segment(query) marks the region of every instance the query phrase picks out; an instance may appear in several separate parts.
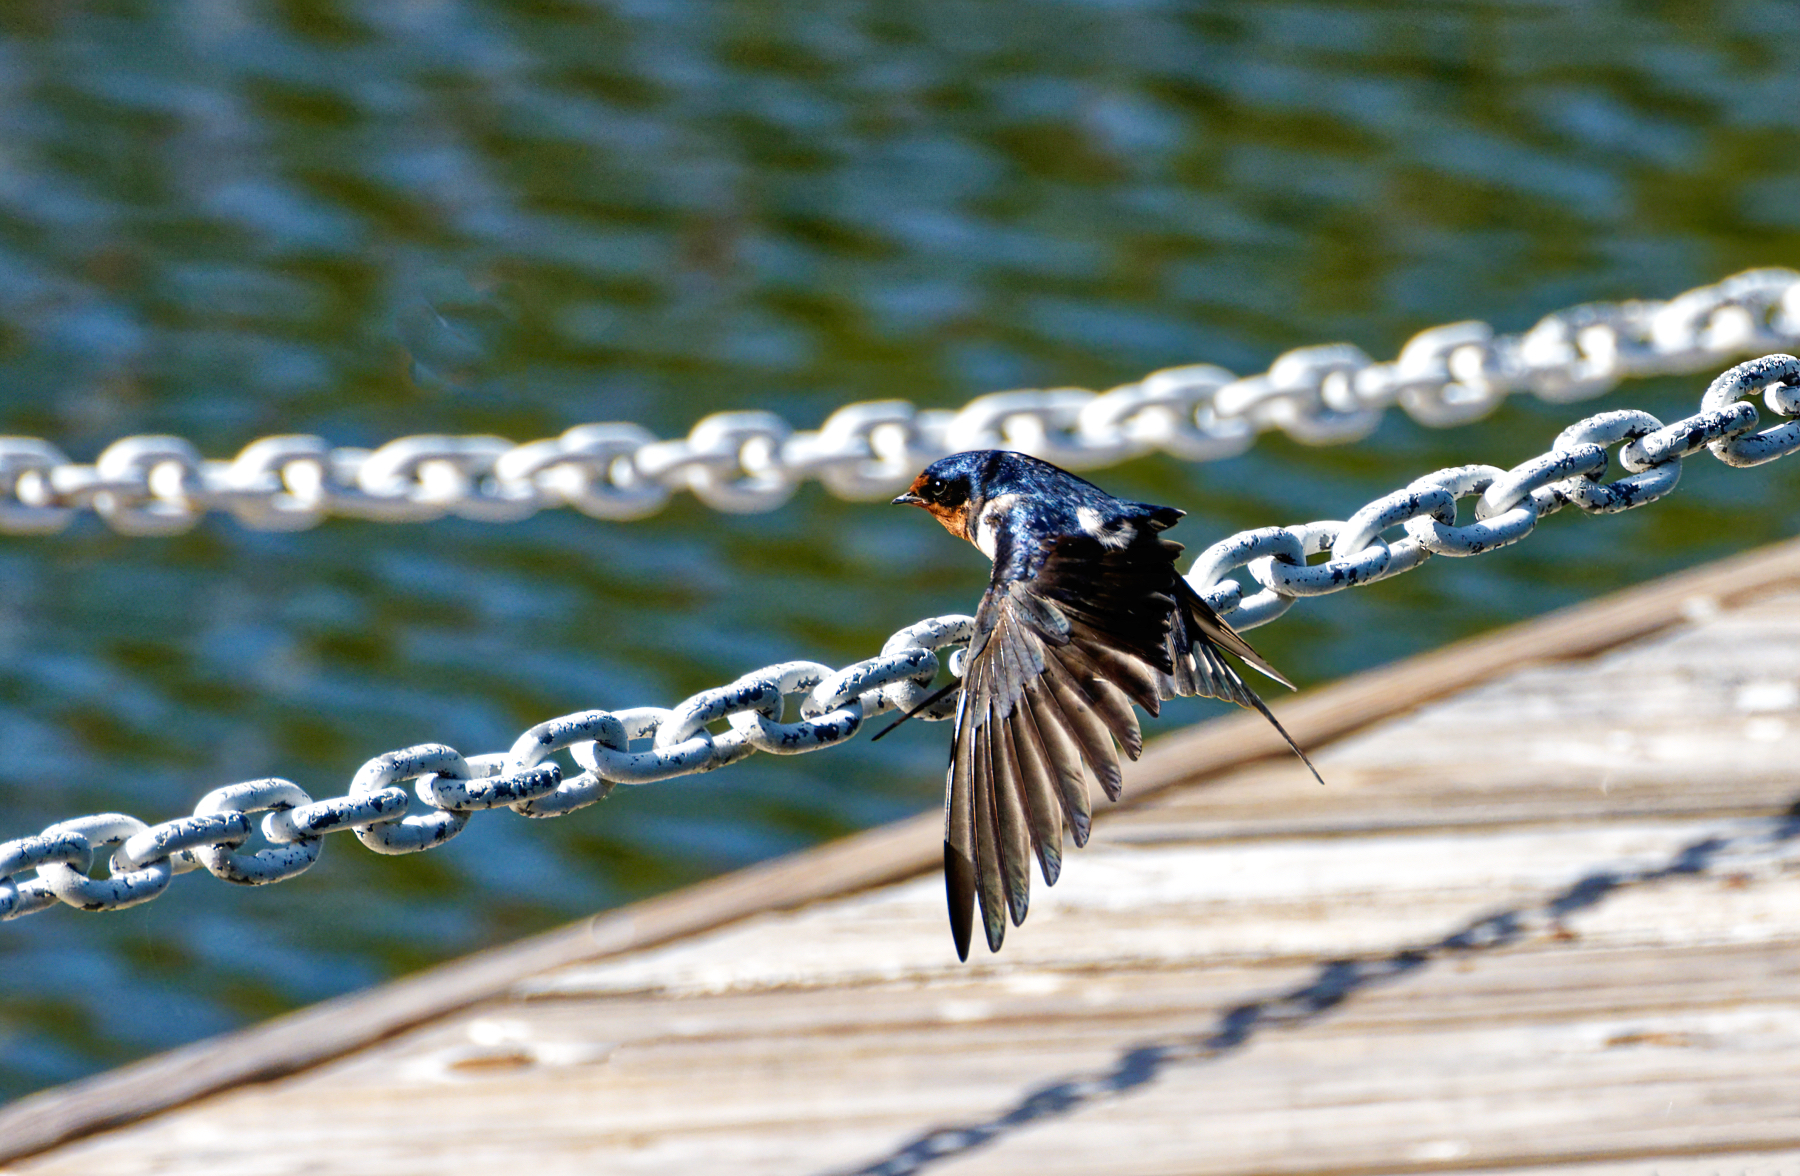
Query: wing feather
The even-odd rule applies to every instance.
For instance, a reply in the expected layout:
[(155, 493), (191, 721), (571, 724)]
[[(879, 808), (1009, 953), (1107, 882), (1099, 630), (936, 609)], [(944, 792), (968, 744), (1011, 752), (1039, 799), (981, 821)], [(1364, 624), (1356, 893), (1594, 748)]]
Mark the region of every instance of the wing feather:
[(1053, 771), (1065, 818), (1076, 847), (1086, 846), (1091, 826), (1091, 804), (1087, 773), (1084, 769), (1081, 750), (1069, 732), (1069, 721), (1041, 678), (1028, 686), (1026, 703), (1027, 713), (1038, 736), (1047, 762)]
[(1003, 717), (1010, 712), (1023, 692), (1025, 684), (1042, 671), (1043, 655), (1035, 649), (1027, 649), (1026, 644), (1041, 647), (1011, 613), (1012, 598), (1004, 602), (1002, 615), (990, 640), (1001, 685), (994, 700), (997, 714)]
[(1053, 885), (1061, 873), (1062, 815), (1061, 799), (1052, 778), (1029, 704), (1022, 700), (1005, 729), (1005, 737), (1010, 743), (1010, 761), (1018, 783), (1033, 847), (1046, 885)]
[[(1101, 669), (1079, 649), (1071, 645), (1054, 650), (1046, 662), (1047, 669), (1054, 664), (1062, 680), (1120, 743), (1128, 757), (1135, 760), (1142, 752), (1141, 732), (1129, 698), (1105, 676)], [(1061, 698), (1066, 711), (1070, 709), (1068, 699)]]
[(1060, 872), (1061, 834), (1061, 800), (1051, 779), (1046, 757), (1026, 696), (1044, 666), (1043, 638), (1033, 632), (1045, 612), (1029, 608), (1028, 595), (1014, 592), (1008, 598), (1023, 609), (1022, 622), (997, 628), (994, 638), (1004, 640), (1009, 671), (1015, 673), (1016, 695), (1010, 720), (1003, 724), (1002, 738), (1010, 741), (1011, 765), (1018, 782), (1031, 839), (1047, 884), (1053, 884)]
[(998, 819), (993, 786), (993, 768), (989, 741), (983, 737), (992, 720), (990, 711), (984, 705), (972, 738), (974, 757), (974, 792), (977, 896), (986, 939), (991, 951), (998, 951), (1004, 939), (1007, 918), (1004, 877), (1005, 868), (998, 833)]
[(1010, 719), (989, 722), (985, 732), (992, 771), (992, 792), (995, 799), (1001, 871), (1007, 905), (1014, 926), (1022, 923), (1029, 909), (1031, 841), (1026, 805), (1010, 735), (1014, 722)]
[(1126, 696), (1153, 716), (1160, 714), (1161, 689), (1164, 676), (1159, 670), (1140, 659), (1098, 642), (1090, 637), (1077, 636), (1072, 639), (1072, 644), (1090, 664), (1094, 675), (1117, 685)]
[(972, 934), (977, 878), (974, 814), (973, 761), (974, 723), (967, 721), (972, 696), (966, 689), (959, 698), (956, 730), (953, 740), (946, 804), (945, 862), (946, 891), (953, 937), (960, 959), (967, 960)]
[(1048, 658), (1042, 678), (1067, 724), (1066, 730), (1079, 747), (1088, 766), (1107, 795), (1114, 798), (1121, 793), (1122, 775), (1109, 728), (1096, 713), (1091, 699), (1057, 658)]
[[(1268, 677), (1291, 690), (1295, 687), (1241, 636), (1216, 614), (1213, 610), (1183, 578), (1176, 576), (1175, 633), (1185, 630), (1187, 643), (1193, 648), (1205, 647), (1214, 652), (1222, 650), (1238, 658)], [(1235, 673), (1226, 668), (1229, 675), (1235, 678)]]

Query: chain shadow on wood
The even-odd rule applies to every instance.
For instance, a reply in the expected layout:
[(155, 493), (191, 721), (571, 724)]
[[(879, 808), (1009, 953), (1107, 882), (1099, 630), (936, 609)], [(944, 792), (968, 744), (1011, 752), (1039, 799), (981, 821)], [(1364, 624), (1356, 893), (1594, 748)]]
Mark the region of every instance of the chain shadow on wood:
[(1438, 961), (1514, 945), (1535, 931), (1556, 929), (1565, 918), (1596, 907), (1621, 890), (1666, 880), (1704, 875), (1726, 863), (1756, 856), (1781, 856), (1800, 835), (1800, 799), (1783, 813), (1763, 822), (1753, 833), (1712, 835), (1687, 844), (1662, 863), (1647, 867), (1614, 866), (1594, 869), (1540, 905), (1488, 914), (1430, 943), (1404, 948), (1380, 957), (1326, 960), (1308, 982), (1271, 996), (1222, 1010), (1210, 1031), (1141, 1043), (1123, 1050), (1105, 1072), (1061, 1079), (1034, 1089), (1009, 1108), (982, 1122), (929, 1130), (884, 1158), (844, 1172), (843, 1176), (907, 1176), (980, 1149), (1014, 1132), (1071, 1114), (1096, 1101), (1125, 1094), (1152, 1084), (1172, 1067), (1220, 1061), (1242, 1049), (1261, 1033), (1304, 1026), (1324, 1017), (1362, 991), (1401, 981)]

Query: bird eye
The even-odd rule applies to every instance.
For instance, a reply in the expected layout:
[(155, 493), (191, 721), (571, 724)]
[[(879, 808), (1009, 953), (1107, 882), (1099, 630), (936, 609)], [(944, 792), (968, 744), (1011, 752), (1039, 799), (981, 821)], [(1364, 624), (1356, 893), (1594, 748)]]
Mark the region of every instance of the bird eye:
[(947, 487), (945, 480), (940, 477), (932, 477), (926, 487), (927, 495), (935, 499), (942, 496)]

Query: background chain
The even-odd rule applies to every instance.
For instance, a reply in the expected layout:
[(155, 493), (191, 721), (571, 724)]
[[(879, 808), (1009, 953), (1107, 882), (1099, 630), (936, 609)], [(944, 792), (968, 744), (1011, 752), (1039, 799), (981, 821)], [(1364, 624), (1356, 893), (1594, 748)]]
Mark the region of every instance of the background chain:
[[(38, 834), (0, 843), (0, 920), (24, 916), (61, 902), (86, 910), (117, 909), (148, 901), (167, 890), (175, 875), (203, 868), (224, 881), (255, 886), (295, 876), (317, 862), (325, 835), (347, 829), (375, 853), (398, 854), (433, 848), (459, 835), (475, 812), (504, 806), (529, 817), (556, 817), (602, 800), (619, 784), (642, 784), (715, 769), (755, 753), (800, 754), (845, 742), (873, 715), (919, 706), (944, 660), (953, 674), (969, 639), (974, 618), (957, 615), (925, 619), (892, 635), (878, 655), (839, 670), (803, 660), (769, 666), (665, 709), (593, 710), (550, 719), (523, 733), (507, 751), (467, 757), (439, 743), (385, 752), (362, 765), (345, 795), (316, 800), (289, 780), (266, 779), (227, 785), (203, 796), (192, 814), (151, 826), (123, 813), (96, 814), (57, 823)], [(1474, 464), (1435, 471), (1353, 513), (1350, 518), (1241, 532), (1202, 551), (1187, 576), (1195, 588), (1240, 630), (1269, 622), (1304, 596), (1323, 595), (1398, 575), (1437, 555), (1467, 557), (1520, 541), (1546, 516), (1567, 506), (1602, 515), (1645, 505), (1675, 489), (1684, 460), (1704, 449), (1734, 468), (1763, 464), (1800, 448), (1800, 358), (1776, 353), (1735, 366), (1712, 381), (1696, 414), (1668, 425), (1636, 409), (1597, 414), (1565, 428), (1548, 451), (1510, 469)], [(88, 877), (97, 852), (113, 846), (108, 877)], [(934, 721), (951, 717), (956, 699), (950, 696), (919, 716)], [(1759, 394), (1780, 422), (1765, 429), (1750, 397)], [(551, 756), (566, 749), (582, 771), (568, 779)], [(1231, 572), (1243, 567), (1260, 590), (1248, 596)], [(1604, 481), (1613, 445), (1626, 475)], [(1470, 521), (1459, 523), (1458, 501), (1476, 498)], [(250, 853), (242, 849), (259, 830), (265, 846)], [(790, 700), (798, 700), (796, 719), (782, 721)]]
[(817, 431), (796, 431), (781, 416), (761, 411), (720, 413), (701, 419), (685, 438), (662, 440), (634, 423), (602, 423), (574, 427), (556, 438), (518, 444), (493, 436), (408, 436), (373, 449), (335, 448), (317, 436), (273, 436), (254, 441), (231, 461), (204, 459), (190, 442), (173, 436), (128, 436), (109, 445), (91, 465), (73, 462), (53, 444), (33, 437), (0, 437), (0, 533), (52, 533), (90, 509), (123, 534), (152, 535), (185, 532), (211, 510), (229, 511), (245, 527), (267, 530), (307, 529), (332, 516), (415, 523), (449, 515), (502, 523), (565, 505), (602, 519), (627, 520), (654, 514), (683, 489), (720, 511), (751, 513), (779, 508), (807, 478), (852, 501), (892, 496), (925, 465), (953, 451), (999, 447), (1017, 449), (1075, 470), (1100, 468), (1156, 450), (1200, 462), (1241, 454), (1262, 431), (1279, 428), (1306, 444), (1336, 444), (1366, 437), (1393, 403), (1427, 426), (1444, 427), (1483, 417), (1512, 393), (1528, 390), (1551, 402), (1571, 402), (1600, 395), (1627, 377), (1696, 372), (1745, 354), (1800, 346), (1800, 272), (1773, 268), (1748, 271), (1664, 301), (1585, 304), (1554, 313), (1519, 335), (1498, 335), (1484, 322), (1452, 323), (1420, 332), (1392, 362), (1378, 363), (1349, 343), (1306, 347), (1283, 354), (1264, 374), (1241, 377), (1211, 364), (1169, 368), (1101, 394), (1073, 388), (1000, 392), (979, 397), (960, 410), (921, 409), (906, 401), (858, 402), (835, 411)]

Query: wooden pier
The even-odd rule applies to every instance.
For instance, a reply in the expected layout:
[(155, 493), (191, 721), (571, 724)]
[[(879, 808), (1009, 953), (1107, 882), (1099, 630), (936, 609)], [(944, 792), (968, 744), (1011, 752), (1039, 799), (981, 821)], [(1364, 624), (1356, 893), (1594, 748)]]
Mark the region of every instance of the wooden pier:
[(1330, 783), (1315, 785), (1252, 716), (1233, 716), (1163, 740), (1127, 775), (1127, 804), (1097, 814), (1096, 833), (997, 956), (956, 963), (945, 928), (936, 813), (821, 848), (0, 1108), (0, 1170), (9, 1173), (487, 1173), (1235, 1173), (1800, 1173), (1800, 543), (1784, 545), (1671, 578), (1311, 692), (1279, 708)]

